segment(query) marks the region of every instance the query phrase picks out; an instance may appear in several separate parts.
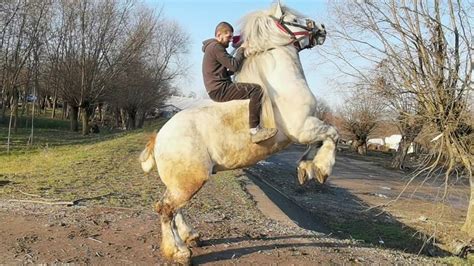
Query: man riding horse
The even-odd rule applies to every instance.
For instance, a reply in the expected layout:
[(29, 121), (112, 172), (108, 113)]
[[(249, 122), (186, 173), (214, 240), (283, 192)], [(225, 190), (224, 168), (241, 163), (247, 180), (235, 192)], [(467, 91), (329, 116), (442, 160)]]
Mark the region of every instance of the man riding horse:
[(202, 68), (203, 77), (206, 89), (211, 99), (218, 102), (225, 102), (235, 100), (250, 99), (249, 106), (249, 117), (250, 133), (252, 142), (257, 143), (261, 142), (274, 136), (277, 132), (277, 128), (264, 128), (260, 126), (260, 115), (262, 107), (261, 103), (263, 95), (262, 89), (259, 84), (247, 83), (232, 83), (231, 76), (235, 72), (239, 71), (245, 58), (244, 53), (245, 45), (238, 48), (234, 57), (227, 53), (226, 49), (231, 41), (233, 36), (233, 28), (228, 22), (220, 22), (215, 29), (215, 38), (204, 41), (202, 49), (204, 53)]
[[(155, 206), (161, 220), (161, 242), (160, 249), (164, 257), (179, 263), (187, 264), (191, 263), (191, 247), (198, 243), (200, 236), (186, 220), (181, 210), (216, 172), (246, 167), (252, 165), (285, 148), (292, 143), (299, 143), (309, 145), (307, 150), (298, 162), (297, 171), (299, 183), (303, 184), (309, 180), (316, 180), (323, 184), (332, 171), (335, 161), (338, 134), (336, 129), (320, 120), (314, 114), (316, 100), (307, 83), (299, 56), (299, 51), (323, 43), (326, 33), (323, 26), (289, 8), (281, 6), (279, 2), (268, 9), (253, 12), (245, 16), (241, 25), (244, 49), (240, 48), (235, 57), (230, 56), (226, 51), (233, 33), (232, 27), (227, 23), (218, 24), (214, 39), (204, 42), (204, 53), (203, 72), (205, 84), (211, 98), (224, 103), (213, 103), (207, 106), (186, 109), (173, 116), (148, 143), (140, 156), (142, 168), (145, 172), (150, 172), (155, 165), (166, 190)], [(230, 77), (238, 69), (236, 80), (243, 83), (233, 83)], [(235, 99), (250, 99), (250, 106), (245, 100), (231, 101)], [(258, 128), (264, 124), (267, 129)], [(249, 133), (249, 126), (254, 129)], [(244, 54), (247, 57), (243, 63)]]

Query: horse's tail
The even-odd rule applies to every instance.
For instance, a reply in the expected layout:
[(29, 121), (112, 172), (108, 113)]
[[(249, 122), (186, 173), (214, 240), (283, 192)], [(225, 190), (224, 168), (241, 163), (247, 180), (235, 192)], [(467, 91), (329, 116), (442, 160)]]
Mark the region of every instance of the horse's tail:
[(142, 151), (139, 157), (140, 163), (141, 161), (141, 166), (143, 170), (145, 173), (149, 173), (156, 164), (154, 156), (154, 148), (157, 136), (155, 133), (150, 139), (146, 145), (145, 149)]

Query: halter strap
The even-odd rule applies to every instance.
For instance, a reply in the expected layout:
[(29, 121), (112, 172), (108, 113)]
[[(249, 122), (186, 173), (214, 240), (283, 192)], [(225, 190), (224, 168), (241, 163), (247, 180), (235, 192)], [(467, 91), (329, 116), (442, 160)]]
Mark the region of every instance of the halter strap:
[[(290, 22), (285, 22), (284, 19), (284, 15), (282, 15), (279, 19), (274, 16), (270, 15), (270, 16), (274, 21), (277, 27), (285, 33), (289, 34), (290, 35), (292, 40), (287, 44), (294, 44), (299, 50), (303, 49), (300, 44), (299, 42), (304, 38), (308, 37), (310, 34), (311, 29), (305, 26)], [(298, 27), (304, 29), (304, 31), (300, 31), (294, 32), (289, 29), (287, 25), (292, 25), (290, 26)], [(301, 36), (302, 37), (297, 37), (297, 36)]]

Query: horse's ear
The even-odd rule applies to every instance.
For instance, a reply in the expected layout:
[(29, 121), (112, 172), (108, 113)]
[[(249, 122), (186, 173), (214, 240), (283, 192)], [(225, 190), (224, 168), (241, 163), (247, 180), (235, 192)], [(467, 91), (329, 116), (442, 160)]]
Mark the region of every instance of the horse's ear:
[(274, 17), (279, 18), (281, 18), (283, 14), (283, 11), (281, 5), (280, 0), (278, 0), (276, 5), (275, 8), (274, 13)]

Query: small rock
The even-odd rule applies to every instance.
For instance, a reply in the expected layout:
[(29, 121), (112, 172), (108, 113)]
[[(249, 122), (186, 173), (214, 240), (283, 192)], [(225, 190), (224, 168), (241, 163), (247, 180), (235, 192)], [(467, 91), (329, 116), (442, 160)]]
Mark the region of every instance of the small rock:
[(428, 221), (428, 218), (424, 216), (421, 216), (417, 219), (420, 221), (424, 222)]

